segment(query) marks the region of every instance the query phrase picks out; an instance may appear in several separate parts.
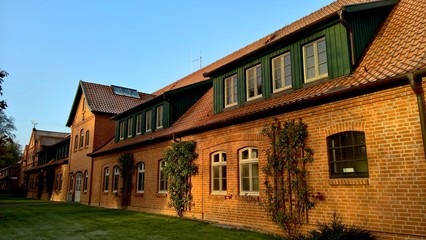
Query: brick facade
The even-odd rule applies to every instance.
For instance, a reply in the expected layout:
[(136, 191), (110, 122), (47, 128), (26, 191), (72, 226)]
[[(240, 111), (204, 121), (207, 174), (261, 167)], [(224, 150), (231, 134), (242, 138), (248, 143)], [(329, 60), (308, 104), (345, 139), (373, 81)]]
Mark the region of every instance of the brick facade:
[[(308, 124), (309, 135), (307, 145), (314, 150), (314, 161), (309, 168), (309, 180), (314, 193), (319, 193), (324, 199), (316, 202), (316, 206), (309, 212), (309, 224), (303, 226), (305, 230), (313, 228), (317, 222), (329, 221), (333, 212), (339, 213), (345, 222), (371, 230), (382, 239), (421, 239), (426, 236), (426, 208), (424, 204), (426, 197), (426, 163), (424, 156), (416, 98), (409, 85), (404, 85), (343, 100), (276, 115), (279, 120), (292, 119), (301, 119)], [(245, 147), (256, 147), (259, 151), (259, 169), (263, 167), (266, 161), (265, 152), (268, 147), (267, 139), (259, 133), (265, 125), (273, 121), (270, 117), (212, 130), (184, 137), (183, 140), (193, 140), (197, 143), (196, 150), (199, 156), (196, 161), (199, 166), (199, 173), (192, 178), (194, 205), (189, 211), (185, 212), (185, 217), (236, 225), (267, 232), (282, 233), (270, 220), (259, 202), (264, 198), (263, 173), (259, 170), (260, 197), (239, 195), (238, 150)], [(368, 158), (369, 178), (356, 178), (330, 179), (329, 174), (326, 137), (332, 134), (346, 131), (361, 131), (365, 133)], [(126, 151), (134, 154), (135, 162), (141, 161), (145, 162), (145, 192), (137, 195), (134, 184), (130, 209), (174, 215), (174, 210), (167, 207), (168, 200), (164, 194), (158, 194), (158, 162), (162, 157), (165, 149), (170, 145), (168, 141)], [(120, 208), (120, 195), (98, 191), (102, 186), (103, 168), (116, 166), (120, 153), (94, 157), (94, 181), (92, 205), (115, 208)], [(211, 166), (210, 155), (217, 151), (224, 151), (227, 155), (227, 194), (219, 195), (211, 194)]]

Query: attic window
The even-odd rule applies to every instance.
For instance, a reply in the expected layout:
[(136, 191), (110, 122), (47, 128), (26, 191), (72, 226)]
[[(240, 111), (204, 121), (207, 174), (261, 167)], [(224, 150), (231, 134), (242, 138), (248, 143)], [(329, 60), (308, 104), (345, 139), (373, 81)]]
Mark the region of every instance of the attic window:
[(140, 97), (137, 91), (133, 89), (126, 88), (117, 86), (112, 86), (113, 92), (117, 95), (126, 96), (136, 98), (140, 98)]

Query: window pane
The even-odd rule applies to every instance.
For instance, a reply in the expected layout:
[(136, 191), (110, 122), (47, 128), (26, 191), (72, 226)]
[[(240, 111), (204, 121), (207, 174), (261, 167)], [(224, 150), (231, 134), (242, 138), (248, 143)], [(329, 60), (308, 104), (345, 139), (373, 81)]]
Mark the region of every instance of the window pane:
[(252, 149), (252, 154), (251, 158), (258, 158), (258, 150), (256, 149)]
[(313, 44), (311, 44), (307, 46), (306, 45), (305, 52), (307, 58), (312, 57), (313, 57), (314, 53), (313, 48)]
[(219, 178), (219, 168), (220, 167), (217, 166), (213, 167), (213, 178)]
[(326, 51), (326, 47), (325, 40), (322, 40), (317, 43), (318, 52), (324, 52)]
[(246, 150), (242, 151), (242, 159), (248, 159), (249, 157), (249, 150)]
[(219, 159), (220, 155), (219, 154), (215, 154), (213, 157), (213, 161), (215, 162), (219, 162)]
[(250, 182), (249, 180), (251, 179), (247, 178), (243, 178), (242, 181), (242, 191), (250, 191)]
[(313, 68), (308, 68), (307, 71), (307, 77), (308, 79), (316, 77), (315, 76), (315, 69)]
[(220, 182), (220, 179), (213, 179), (213, 190), (216, 191), (220, 191), (220, 184), (219, 186)]
[(243, 178), (249, 177), (249, 164), (245, 164), (241, 165), (241, 173)]
[(224, 153), (222, 153), (222, 161), (225, 162), (226, 162), (226, 154)]

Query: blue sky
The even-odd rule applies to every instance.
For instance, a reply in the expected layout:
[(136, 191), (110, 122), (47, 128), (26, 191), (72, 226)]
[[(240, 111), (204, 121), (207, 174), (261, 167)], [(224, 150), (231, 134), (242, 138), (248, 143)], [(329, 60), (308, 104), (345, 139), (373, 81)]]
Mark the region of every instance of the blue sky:
[(202, 56), (202, 65), (205, 66), (251, 43), (334, 1), (331, 0), (268, 0), (264, 1), (246, 0), (165, 0), (161, 1), (131, 0), (120, 1), (106, 0), (102, 1), (96, 0), (0, 0), (0, 68), (7, 71), (9, 75), (3, 84), (3, 94), (0, 99), (5, 99), (8, 104), (6, 115), (15, 118), (16, 138), (21, 145), (28, 144), (32, 127), (32, 119), (38, 122), (37, 129), (55, 131), (70, 132), (65, 126), (76, 91), (79, 80), (109, 85), (118, 85), (136, 89), (143, 92), (151, 93), (199, 69), (200, 63), (195, 60)]

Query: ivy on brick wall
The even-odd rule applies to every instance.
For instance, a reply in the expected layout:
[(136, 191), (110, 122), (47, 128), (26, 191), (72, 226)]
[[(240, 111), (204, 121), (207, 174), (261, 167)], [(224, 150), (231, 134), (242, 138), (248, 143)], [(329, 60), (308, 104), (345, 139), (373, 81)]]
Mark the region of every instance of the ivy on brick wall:
[(163, 170), (167, 174), (169, 182), (169, 190), (170, 198), (169, 207), (174, 207), (178, 216), (182, 218), (184, 210), (190, 208), (192, 200), (191, 187), (191, 176), (195, 175), (198, 171), (198, 166), (193, 162), (197, 157), (195, 150), (195, 141), (178, 141), (172, 143), (170, 148), (166, 150), (164, 159), (166, 163)]
[(121, 173), (121, 176), (123, 180), (122, 192), (121, 203), (122, 208), (123, 208), (127, 207), (130, 203), (131, 191), (132, 180), (132, 176), (134, 169), (134, 161), (133, 154), (129, 153), (125, 153), (119, 157), (118, 161)]
[(307, 181), (308, 175), (306, 164), (313, 162), (313, 154), (311, 149), (306, 146), (306, 139), (308, 135), (307, 125), (301, 121), (284, 121), (282, 123), (275, 119), (274, 122), (264, 127), (262, 134), (268, 137), (270, 146), (266, 151), (268, 163), (263, 169), (265, 176), (265, 189), (266, 197), (263, 203), (273, 222), (283, 229), (291, 239), (297, 238), (300, 234), (300, 227), (306, 220), (307, 210), (313, 207), (314, 203), (311, 200), (310, 188)]

